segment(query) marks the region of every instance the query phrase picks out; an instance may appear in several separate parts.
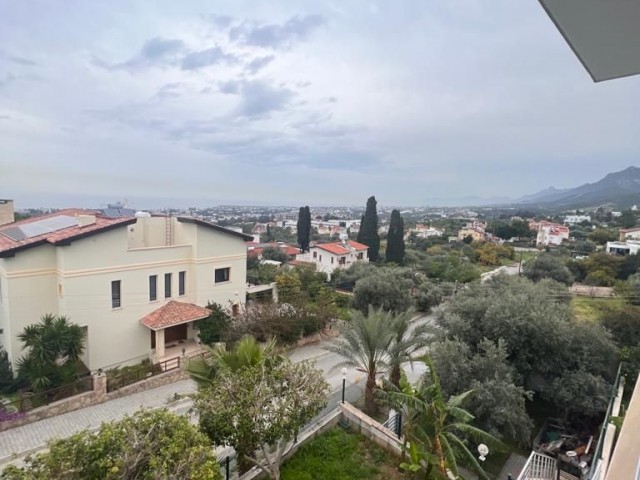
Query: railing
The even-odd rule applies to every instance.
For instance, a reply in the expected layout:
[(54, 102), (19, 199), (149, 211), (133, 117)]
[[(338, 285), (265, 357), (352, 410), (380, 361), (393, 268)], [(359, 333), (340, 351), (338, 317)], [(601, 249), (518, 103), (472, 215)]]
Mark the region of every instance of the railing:
[(557, 477), (557, 466), (556, 459), (536, 452), (532, 452), (517, 480), (555, 480)]
[(111, 375), (107, 374), (107, 392), (115, 391), (121, 388), (138, 382), (159, 374), (181, 368), (181, 357), (178, 356), (155, 364), (142, 365), (137, 368), (126, 370), (122, 372)]
[(17, 414), (27, 412), (36, 408), (48, 405), (57, 401), (89, 391), (93, 390), (93, 376), (85, 376), (72, 383), (44, 391), (21, 393), (20, 398), (14, 401), (6, 403), (0, 405), (0, 421), (11, 420)]
[(606, 431), (609, 424), (614, 403), (618, 392), (620, 381), (622, 364), (620, 364), (612, 388), (612, 390), (606, 413), (605, 418), (600, 429), (598, 441), (594, 453), (591, 472), (588, 477), (591, 480), (597, 480), (600, 475), (600, 464), (602, 460), (602, 453)]
[(401, 438), (402, 434), (402, 414), (399, 412), (397, 412), (389, 418), (382, 425), (395, 433), (398, 438)]

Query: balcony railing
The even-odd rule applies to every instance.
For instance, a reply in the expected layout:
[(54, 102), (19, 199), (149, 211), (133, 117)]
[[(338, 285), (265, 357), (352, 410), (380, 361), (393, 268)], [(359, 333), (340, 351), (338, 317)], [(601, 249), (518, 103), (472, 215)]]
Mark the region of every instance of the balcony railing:
[(556, 459), (536, 452), (532, 452), (517, 480), (555, 480), (557, 477), (557, 466)]

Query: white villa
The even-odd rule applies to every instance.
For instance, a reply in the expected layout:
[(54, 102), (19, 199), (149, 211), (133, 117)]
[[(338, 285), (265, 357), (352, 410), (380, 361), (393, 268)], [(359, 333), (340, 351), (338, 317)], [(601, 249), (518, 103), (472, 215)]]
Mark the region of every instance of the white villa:
[(86, 348), (82, 359), (90, 370), (95, 370), (121, 364), (134, 363), (146, 358), (159, 361), (199, 348), (193, 322), (208, 315), (205, 307), (209, 301), (239, 309), (246, 299), (246, 241), (253, 238), (197, 219), (185, 217), (155, 217), (142, 213), (132, 217), (109, 217), (99, 212), (82, 210), (64, 210), (52, 214), (9, 223), (0, 227), (0, 345), (5, 348), (13, 365), (24, 353), (17, 337), (27, 325), (38, 323), (42, 314), (64, 315), (86, 330)]
[(311, 245), (309, 252), (296, 255), (296, 260), (305, 262), (314, 263), (317, 271), (321, 271), (330, 275), (335, 269), (345, 269), (350, 267), (353, 263), (360, 262), (368, 263), (368, 246), (351, 240), (344, 240), (339, 242)]

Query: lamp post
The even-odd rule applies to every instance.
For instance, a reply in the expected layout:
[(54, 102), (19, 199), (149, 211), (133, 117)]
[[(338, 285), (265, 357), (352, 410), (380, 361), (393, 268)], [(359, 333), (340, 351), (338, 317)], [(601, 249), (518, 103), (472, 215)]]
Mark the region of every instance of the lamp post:
[(345, 402), (345, 401), (346, 379), (347, 371), (346, 367), (343, 367), (341, 371), (342, 375), (342, 404), (346, 403)]

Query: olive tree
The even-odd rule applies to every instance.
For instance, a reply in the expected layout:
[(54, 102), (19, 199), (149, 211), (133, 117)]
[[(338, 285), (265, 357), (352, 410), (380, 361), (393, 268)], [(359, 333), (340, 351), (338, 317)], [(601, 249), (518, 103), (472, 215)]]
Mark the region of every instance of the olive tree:
[(274, 363), (261, 363), (235, 371), (221, 370), (208, 386), (200, 389), (194, 397), (194, 406), (198, 413), (201, 430), (217, 445), (229, 445), (236, 449), (240, 471), (245, 471), (254, 464), (274, 480), (280, 479), (280, 464), (283, 457), (291, 448), (292, 440), (300, 429), (306, 424), (325, 406), (329, 387), (320, 372), (307, 362), (293, 363), (287, 360)]

